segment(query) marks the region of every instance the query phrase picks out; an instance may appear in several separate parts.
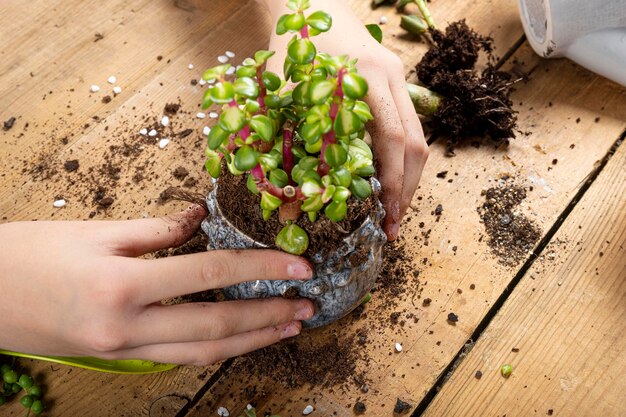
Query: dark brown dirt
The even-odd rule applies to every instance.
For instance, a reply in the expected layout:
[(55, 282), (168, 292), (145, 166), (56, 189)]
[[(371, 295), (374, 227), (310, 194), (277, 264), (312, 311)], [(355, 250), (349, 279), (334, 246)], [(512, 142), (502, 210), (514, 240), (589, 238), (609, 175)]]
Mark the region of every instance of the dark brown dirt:
[[(246, 180), (244, 176), (235, 176), (225, 173), (220, 179), (217, 193), (217, 197), (222, 211), (229, 221), (252, 238), (269, 246), (275, 248), (274, 242), (277, 235), (284, 226), (279, 222), (276, 212), (267, 222), (263, 220), (260, 205), (260, 196), (251, 193), (246, 186)], [(303, 256), (311, 256), (320, 251), (332, 251), (341, 243), (344, 238), (361, 225), (371, 211), (374, 201), (372, 197), (365, 200), (351, 199), (348, 205), (348, 214), (342, 222), (333, 222), (321, 214), (316, 222), (311, 222), (304, 213), (295, 223), (308, 232), (310, 244)]]
[(69, 160), (64, 163), (64, 168), (66, 172), (73, 172), (79, 169), (79, 161), (77, 160)]
[(180, 109), (181, 105), (178, 103), (167, 103), (164, 108), (164, 113), (172, 115), (175, 115)]
[(16, 118), (14, 117), (10, 117), (10, 118), (3, 122), (3, 130), (7, 131), (11, 129), (13, 127), (16, 120)]
[[(419, 80), (428, 88), (442, 95), (444, 99), (439, 109), (429, 122), (434, 131), (448, 137), (450, 149), (466, 138), (487, 136), (498, 142), (504, 142), (514, 137), (517, 126), (517, 118), (510, 99), (511, 88), (513, 84), (511, 75), (495, 69), (496, 59), (493, 55), (493, 39), (480, 35), (468, 27), (464, 20), (449, 24), (444, 33), (435, 29), (431, 33), (434, 44), (416, 67)], [(481, 71), (476, 68), (477, 61), (481, 53), (485, 53), (489, 61)]]
[(527, 257), (541, 236), (541, 230), (536, 224), (520, 211), (518, 207), (526, 197), (526, 189), (515, 184), (510, 180), (506, 180), (499, 186), (490, 188), (482, 193), (486, 201), (477, 209), (488, 235), (488, 244), (492, 252), (503, 265), (514, 266)]
[(408, 403), (404, 401), (403, 401), (399, 398), (398, 397), (394, 408), (394, 413), (399, 414), (406, 414), (413, 407)]
[(183, 180), (189, 175), (189, 171), (185, 168), (181, 166), (178, 167), (172, 171), (172, 175), (178, 180)]

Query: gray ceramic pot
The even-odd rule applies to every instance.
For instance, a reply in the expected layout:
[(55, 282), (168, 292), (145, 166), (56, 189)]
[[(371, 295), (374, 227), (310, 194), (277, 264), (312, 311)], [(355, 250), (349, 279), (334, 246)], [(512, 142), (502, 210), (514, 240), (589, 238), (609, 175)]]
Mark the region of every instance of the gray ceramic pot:
[[(247, 282), (225, 288), (224, 293), (228, 299), (241, 299), (260, 298), (281, 296), (286, 293), (310, 299), (315, 303), (315, 314), (311, 319), (303, 323), (305, 327), (316, 327), (328, 324), (346, 315), (359, 305), (374, 285), (382, 264), (382, 247), (387, 239), (380, 225), (384, 215), (384, 210), (378, 199), (375, 208), (361, 226), (348, 236), (335, 251), (326, 255), (319, 253), (312, 256), (310, 260), (314, 267), (314, 277), (309, 281), (289, 280), (272, 281), (262, 280)], [(201, 227), (208, 236), (208, 249), (236, 249), (267, 248), (267, 245), (254, 240), (240, 231), (224, 217), (218, 205), (216, 185), (206, 198), (209, 215)], [(381, 184), (375, 179), (370, 179), (375, 194), (379, 193)]]

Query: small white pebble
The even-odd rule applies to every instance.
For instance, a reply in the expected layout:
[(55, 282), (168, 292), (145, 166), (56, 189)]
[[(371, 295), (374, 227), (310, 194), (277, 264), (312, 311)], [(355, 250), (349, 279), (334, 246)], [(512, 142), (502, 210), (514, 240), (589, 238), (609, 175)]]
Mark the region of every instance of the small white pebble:
[(314, 410), (314, 407), (310, 405), (307, 405), (302, 412), (303, 415), (307, 415), (311, 414)]
[(216, 79), (210, 79), (206, 82), (208, 82), (208, 84), (212, 84), (216, 83)]
[(53, 206), (56, 208), (61, 208), (65, 206), (66, 205), (66, 201), (64, 199), (60, 199), (53, 202)]
[(206, 114), (202, 112), (198, 112), (196, 115), (196, 117), (200, 119), (204, 119), (206, 116)]
[(193, 64), (189, 64), (188, 67), (189, 71), (190, 70), (194, 69), (194, 65)]
[(120, 94), (122, 91), (121, 87), (117, 86), (116, 85), (113, 89), (113, 92), (116, 94)]
[(204, 126), (203, 130), (203, 134), (206, 135), (207, 135), (211, 132), (211, 128), (208, 126)]
[(157, 131), (154, 129), (153, 129), (147, 134), (151, 137), (153, 137), (157, 135)]
[(228, 410), (224, 407), (219, 407), (217, 411), (218, 416), (223, 417), (228, 417), (230, 414)]
[(206, 82), (203, 78), (200, 78), (200, 80), (198, 82), (199, 85), (203, 86), (207, 83)]
[(398, 352), (402, 352), (403, 348), (401, 344), (400, 343), (396, 343), (395, 346), (395, 350)]
[(236, 72), (236, 68), (232, 66), (228, 68), (225, 73), (227, 75), (232, 75)]
[(226, 51), (225, 54), (228, 58), (233, 58), (235, 57), (235, 53), (231, 51)]
[(246, 408), (249, 410), (250, 410), (254, 407), (250, 404), (247, 404)]
[(148, 132), (146, 128), (142, 128), (139, 132), (139, 134), (144, 136), (148, 134)]
[(220, 63), (224, 64), (228, 62), (229, 60), (229, 58), (225, 55), (219, 55), (217, 59)]
[(165, 127), (169, 125), (170, 123), (169, 117), (167, 116), (163, 116), (161, 120), (161, 125)]
[(112, 75), (107, 79), (107, 82), (111, 84), (115, 84), (117, 80), (116, 76)]
[(164, 138), (159, 141), (159, 147), (160, 149), (164, 149), (170, 142), (170, 140)]
[(379, 18), (379, 24), (383, 25), (384, 24), (388, 23), (388, 18), (384, 15)]
[(97, 85), (93, 85), (90, 87), (90, 91), (94, 93), (99, 91), (100, 89), (101, 88)]
[(209, 115), (210, 118), (215, 119), (219, 117), (219, 114), (215, 112), (210, 112)]

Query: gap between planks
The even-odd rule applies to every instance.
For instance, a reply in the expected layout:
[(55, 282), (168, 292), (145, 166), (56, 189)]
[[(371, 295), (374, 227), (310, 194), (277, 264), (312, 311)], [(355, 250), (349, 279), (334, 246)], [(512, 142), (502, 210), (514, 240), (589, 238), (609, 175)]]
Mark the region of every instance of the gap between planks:
[(625, 130), (614, 143), (595, 169), (591, 173), (578, 191), (573, 197), (552, 226), (541, 240), (534, 251), (525, 262), (480, 322), (468, 340), (443, 371), (411, 415), (411, 417), (418, 417), (422, 416), (444, 385), (463, 361), (473, 346), (488, 327), (506, 301), (513, 293), (515, 289), (527, 272), (548, 245), (579, 202), (595, 181), (626, 138)]

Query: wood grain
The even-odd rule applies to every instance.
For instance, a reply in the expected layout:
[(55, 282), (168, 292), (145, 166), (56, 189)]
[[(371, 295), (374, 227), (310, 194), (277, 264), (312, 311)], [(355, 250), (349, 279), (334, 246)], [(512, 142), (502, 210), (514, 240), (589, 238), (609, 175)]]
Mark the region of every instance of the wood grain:
[[(626, 368), (626, 148), (622, 144), (529, 271), (524, 276), (514, 293), (497, 315), (428, 409), (424, 416), (528, 416), (535, 415), (574, 416), (623, 416), (626, 412), (623, 393), (626, 389), (626, 383), (622, 377)], [(513, 365), (513, 374), (505, 380), (498, 372), (504, 362)], [(473, 376), (479, 369), (484, 374), (479, 381)]]

